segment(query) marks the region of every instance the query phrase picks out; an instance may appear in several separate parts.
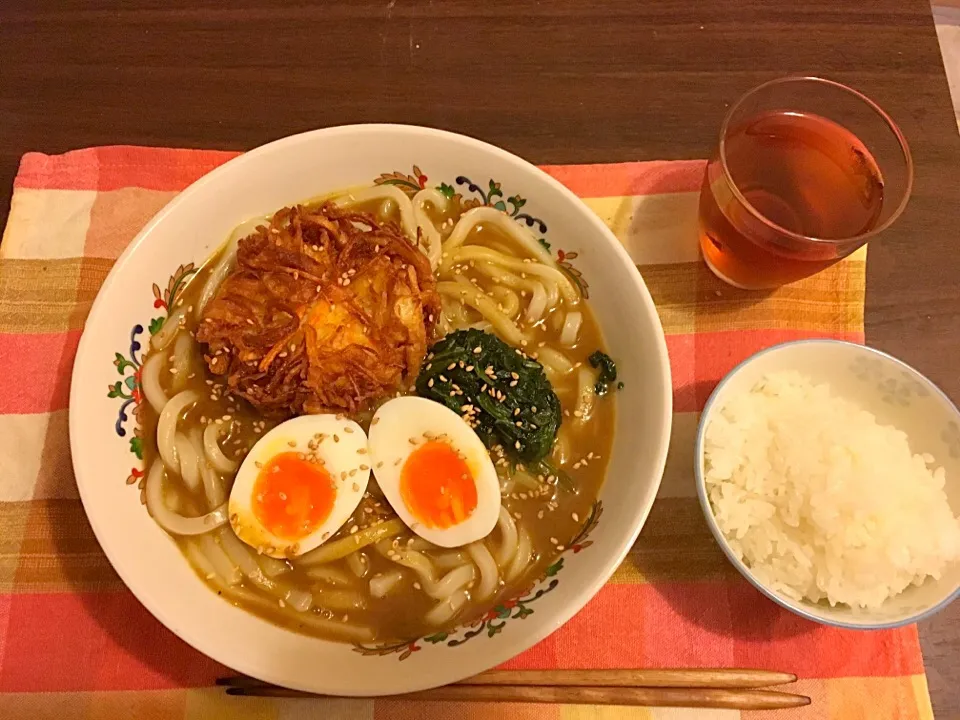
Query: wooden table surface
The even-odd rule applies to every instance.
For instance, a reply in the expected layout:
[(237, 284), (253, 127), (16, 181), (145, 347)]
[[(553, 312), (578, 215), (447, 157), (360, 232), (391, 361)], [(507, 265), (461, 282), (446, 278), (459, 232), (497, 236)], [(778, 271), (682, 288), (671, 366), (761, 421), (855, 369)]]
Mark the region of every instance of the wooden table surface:
[[(330, 0), (313, 6), (256, 0), (223, 2), (140, 0), (126, 2), (7, 0), (0, 5), (0, 223), (4, 222), (19, 157), (30, 149), (53, 153), (85, 146), (116, 143), (243, 149), (301, 130), (346, 123), (388, 121), (439, 126), (485, 139), (540, 164), (706, 157), (712, 150), (725, 107), (753, 85), (787, 73), (821, 74), (858, 87), (891, 113), (907, 135), (917, 165), (914, 194), (902, 219), (869, 248), (866, 318), (867, 342), (910, 362), (960, 401), (960, 142), (927, 0), (732, 0), (640, 2), (636, 0), (515, 0), (503, 4), (473, 0)], [(960, 601), (920, 628), (937, 717), (960, 716)]]

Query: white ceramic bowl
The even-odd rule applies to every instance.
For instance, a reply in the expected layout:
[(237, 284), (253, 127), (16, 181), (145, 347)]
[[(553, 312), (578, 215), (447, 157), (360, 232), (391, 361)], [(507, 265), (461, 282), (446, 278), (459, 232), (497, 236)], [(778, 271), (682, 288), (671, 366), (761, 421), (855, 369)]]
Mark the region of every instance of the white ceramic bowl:
[[(323, 129), (283, 139), (236, 158), (195, 183), (165, 207), (140, 233), (109, 274), (86, 323), (73, 374), (70, 405), (70, 431), (73, 460), (81, 498), (98, 540), (121, 578), (156, 617), (189, 644), (223, 664), (266, 681), (308, 691), (346, 695), (376, 695), (413, 691), (452, 682), (499, 664), (535, 644), (566, 622), (602, 587), (634, 542), (654, 501), (664, 467), (671, 422), (671, 381), (664, 335), (650, 295), (629, 256), (602, 222), (566, 188), (527, 162), (491, 145), (447, 132), (409, 126), (367, 125)], [(442, 640), (419, 639), (389, 648), (359, 649), (288, 632), (226, 603), (199, 581), (172, 541), (148, 516), (134, 484), (142, 463), (131, 453), (139, 367), (150, 320), (164, 314), (165, 288), (174, 288), (183, 265), (202, 263), (240, 222), (333, 190), (379, 180), (383, 182), (449, 185), (466, 197), (496, 204), (546, 237), (555, 253), (562, 250), (589, 285), (590, 300), (612, 356), (618, 360), (625, 386), (619, 393), (615, 438), (606, 481), (586, 536), (562, 556), (563, 563), (522, 597), (529, 613), (507, 612), (506, 619), (490, 618), (468, 638), (464, 627)], [(526, 200), (520, 212), (515, 196)]]
[(895, 627), (921, 620), (943, 608), (960, 595), (960, 563), (953, 563), (939, 580), (928, 578), (921, 586), (911, 587), (899, 595), (884, 602), (878, 610), (867, 610), (791, 599), (764, 585), (733, 553), (718, 526), (706, 492), (703, 445), (704, 433), (713, 413), (733, 395), (747, 392), (768, 373), (792, 370), (802, 373), (817, 383), (827, 383), (835, 394), (849, 399), (875, 415), (880, 423), (894, 426), (907, 433), (913, 453), (931, 453), (946, 470), (946, 492), (953, 514), (960, 514), (960, 414), (947, 396), (917, 371), (891, 356), (866, 346), (834, 340), (805, 340), (777, 345), (752, 356), (732, 370), (717, 387), (709, 399), (701, 416), (695, 452), (695, 467), (698, 496), (710, 529), (727, 557), (754, 586), (777, 603), (803, 617), (825, 624), (856, 629), (875, 629)]

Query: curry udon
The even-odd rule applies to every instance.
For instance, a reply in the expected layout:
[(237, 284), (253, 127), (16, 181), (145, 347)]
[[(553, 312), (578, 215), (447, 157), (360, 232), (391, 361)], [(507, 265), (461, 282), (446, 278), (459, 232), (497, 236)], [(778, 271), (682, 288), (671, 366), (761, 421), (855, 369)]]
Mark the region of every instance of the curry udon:
[[(602, 482), (612, 440), (615, 398), (598, 392), (598, 371), (587, 358), (604, 347), (600, 331), (578, 286), (525, 227), (492, 207), (463, 210), (457, 200), (427, 189), (411, 197), (395, 187), (377, 185), (299, 206), (243, 226), (190, 280), (162, 328), (153, 337), (142, 371), (142, 386), (149, 405), (141, 414), (148, 472), (143, 497), (151, 516), (172, 535), (195, 570), (216, 592), (242, 608), (297, 631), (339, 641), (369, 643), (413, 638), (467, 622), (530, 586), (586, 523)], [(373, 468), (362, 498), (347, 520), (313, 550), (279, 558), (241, 541), (233, 529), (226, 505), (239, 467), (258, 440), (286, 417), (327, 412), (354, 420), (368, 433), (375, 410), (393, 397), (416, 393), (418, 384), (425, 395), (454, 409), (484, 440), (494, 467), (501, 497), (494, 528), (486, 537), (460, 546), (440, 547), (422, 538), (398, 517), (378, 483), (378, 468)], [(479, 337), (459, 330), (492, 335), (490, 347), (508, 346), (558, 399), (558, 428), (543, 430), (519, 399), (507, 419), (541, 434), (542, 449), (519, 456), (523, 437), (507, 445), (500, 427), (482, 425), (481, 410), (459, 400), (464, 389), (446, 374), (482, 371), (455, 360), (435, 368), (432, 351), (442, 339)], [(524, 381), (512, 370), (498, 390), (484, 382), (477, 392), (501, 404)], [(326, 279), (329, 253), (338, 253), (329, 267), (355, 266)], [(338, 316), (338, 304), (348, 291), (352, 315)], [(481, 369), (493, 379), (498, 370)]]

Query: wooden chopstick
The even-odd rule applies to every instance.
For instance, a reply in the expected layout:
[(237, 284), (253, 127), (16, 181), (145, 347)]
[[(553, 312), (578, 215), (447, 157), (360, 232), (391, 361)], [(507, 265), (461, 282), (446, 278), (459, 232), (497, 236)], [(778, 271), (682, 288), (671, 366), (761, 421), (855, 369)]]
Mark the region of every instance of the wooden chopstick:
[(493, 670), (459, 681), (456, 685), (499, 685), (556, 686), (632, 687), (658, 688), (729, 688), (752, 689), (792, 683), (797, 680), (796, 675), (782, 672), (751, 669), (643, 669), (581, 670)]
[[(492, 686), (449, 685), (424, 691), (390, 696), (392, 700), (479, 702), (515, 702), (534, 703), (676, 707), (760, 710), (800, 707), (810, 704), (809, 697), (775, 691), (750, 689), (676, 688), (587, 687), (499, 685)], [(227, 694), (238, 696), (281, 698), (333, 698), (338, 696), (319, 695), (270, 686), (243, 688), (232, 687), (227, 689)]]
[[(757, 689), (796, 682), (797, 678), (794, 674), (768, 670), (723, 668), (711, 669), (617, 669), (557, 670), (491, 670), (459, 681), (453, 685), (479, 686), (484, 685), (630, 687), (664, 687)], [(215, 682), (219, 685), (237, 687), (277, 687), (254, 678), (242, 675), (220, 678)]]
[[(775, 691), (756, 689), (796, 681), (796, 675), (771, 671), (743, 669), (644, 669), (638, 670), (557, 670), (535, 671), (489, 671), (451, 685), (418, 692), (391, 696), (397, 700), (510, 702), (684, 707), (756, 710), (800, 707), (810, 703), (809, 697)], [(335, 697), (292, 690), (268, 684), (249, 677), (239, 676), (218, 679), (217, 684), (226, 686), (229, 695), (281, 698), (314, 698)]]

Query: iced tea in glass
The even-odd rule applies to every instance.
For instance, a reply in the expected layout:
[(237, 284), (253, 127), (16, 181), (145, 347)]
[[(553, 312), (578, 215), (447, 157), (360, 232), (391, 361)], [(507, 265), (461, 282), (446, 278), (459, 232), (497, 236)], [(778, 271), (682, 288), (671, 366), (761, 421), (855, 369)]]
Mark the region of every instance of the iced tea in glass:
[(907, 143), (898, 127), (882, 109), (862, 94), (838, 83), (820, 78), (793, 77), (770, 81), (749, 92), (732, 107), (722, 126), (718, 153), (707, 166), (699, 203), (700, 244), (706, 264), (722, 281), (746, 289), (771, 289), (814, 274), (853, 252), (875, 235), (888, 227), (904, 209), (912, 187), (913, 167)]

